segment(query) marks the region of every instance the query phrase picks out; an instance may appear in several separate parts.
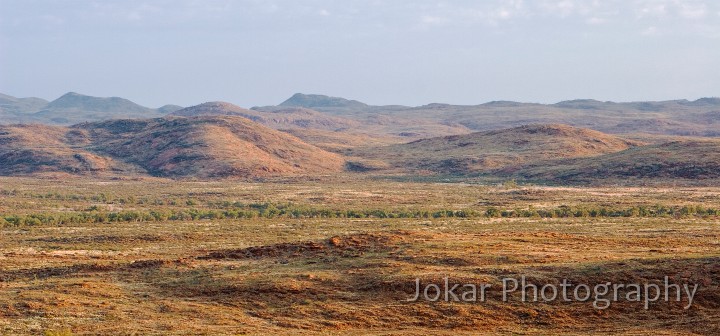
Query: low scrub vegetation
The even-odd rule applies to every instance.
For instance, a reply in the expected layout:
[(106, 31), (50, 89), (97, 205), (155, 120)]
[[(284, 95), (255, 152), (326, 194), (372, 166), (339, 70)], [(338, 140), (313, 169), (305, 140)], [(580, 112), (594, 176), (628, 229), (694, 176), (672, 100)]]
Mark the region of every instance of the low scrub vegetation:
[[(0, 335), (173, 334), (386, 334), (400, 325), (408, 326), (397, 334), (433, 334), (442, 328), (445, 333), (475, 335), (479, 329), (491, 333), (534, 333), (718, 334), (718, 219), (720, 215), (720, 188), (617, 187), (605, 188), (536, 187), (510, 182), (490, 185), (359, 179), (336, 180), (332, 177), (310, 181), (230, 182), (143, 180), (36, 179), (0, 177), (0, 326)], [(500, 295), (501, 279), (523, 277), (536, 284), (551, 284), (566, 278), (573, 283), (658, 283), (667, 275), (673, 282), (700, 284), (691, 308), (684, 309), (688, 302), (656, 303), (647, 310), (631, 302), (617, 302), (601, 312), (587, 302), (502, 302)], [(405, 302), (415, 291), (415, 278), (425, 283), (442, 283), (444, 276), (458, 283), (493, 284), (487, 302)]]
[(441, 210), (353, 209), (343, 210), (286, 204), (261, 203), (245, 205), (233, 204), (225, 209), (192, 209), (182, 210), (170, 209), (111, 211), (98, 211), (96, 207), (91, 207), (89, 211), (58, 213), (37, 213), (21, 215), (13, 214), (0, 216), (0, 226), (9, 227), (48, 225), (63, 225), (89, 223), (142, 222), (153, 222), (197, 220), (275, 218), (411, 218), (566, 218), (646, 217), (667, 217), (677, 218), (700, 217), (720, 217), (720, 209), (695, 206), (670, 207), (661, 205), (624, 208), (559, 206), (555, 208), (537, 209), (532, 208), (507, 210), (490, 207), (485, 209)]

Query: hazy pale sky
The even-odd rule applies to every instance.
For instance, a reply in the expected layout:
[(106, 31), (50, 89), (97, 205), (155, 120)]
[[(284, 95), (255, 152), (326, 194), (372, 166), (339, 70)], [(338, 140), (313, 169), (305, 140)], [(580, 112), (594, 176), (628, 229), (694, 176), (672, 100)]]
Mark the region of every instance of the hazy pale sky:
[(219, 99), (247, 107), (277, 104), (296, 92), (328, 94), (375, 104), (419, 105), (433, 102), (471, 104), (497, 100), (550, 103), (568, 99), (587, 98), (617, 101), (687, 99), (720, 95), (720, 1), (640, 0), (614, 1), (572, 0), (405, 1), (377, 0), (178, 0), (166, 1), (0, 0), (0, 92), (20, 97), (35, 96), (51, 100), (69, 91), (98, 96), (120, 96), (151, 107), (172, 103), (186, 106)]

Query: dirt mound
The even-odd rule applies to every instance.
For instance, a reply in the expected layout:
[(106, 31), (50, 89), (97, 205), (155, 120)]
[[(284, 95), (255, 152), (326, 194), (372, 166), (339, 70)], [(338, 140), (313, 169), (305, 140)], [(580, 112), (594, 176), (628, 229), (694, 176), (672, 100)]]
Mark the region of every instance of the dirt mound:
[(126, 268), (133, 269), (158, 268), (164, 266), (170, 265), (181, 264), (182, 262), (181, 260), (171, 261), (167, 260), (153, 259), (146, 260), (137, 260), (130, 263)]
[(334, 236), (322, 241), (311, 241), (292, 243), (283, 243), (271, 245), (249, 247), (241, 249), (214, 251), (205, 256), (201, 256), (200, 259), (244, 259), (267, 258), (290, 257), (309, 257), (325, 255), (344, 256), (350, 256), (362, 254), (368, 252), (387, 252), (395, 249), (406, 240), (409, 233), (397, 233), (370, 234), (364, 233), (351, 235), (339, 236)]
[(87, 264), (77, 264), (66, 266), (54, 266), (37, 268), (13, 270), (5, 270), (0, 273), (0, 282), (5, 282), (16, 281), (20, 279), (27, 279), (31, 280), (36, 279), (44, 279), (52, 277), (64, 277), (70, 275), (81, 273), (104, 272), (112, 271), (117, 268), (113, 265), (102, 264), (94, 263)]

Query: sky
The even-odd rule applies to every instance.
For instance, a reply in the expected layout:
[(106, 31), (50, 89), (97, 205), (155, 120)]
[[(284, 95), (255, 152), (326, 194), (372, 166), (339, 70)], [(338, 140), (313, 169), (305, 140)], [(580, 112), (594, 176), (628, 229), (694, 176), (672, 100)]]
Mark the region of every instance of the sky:
[(125, 0), (121, 1), (51, 0), (0, 0), (0, 92), (18, 97), (33, 96), (52, 100), (69, 91), (96, 96), (120, 96), (150, 107), (172, 104), (187, 106), (209, 101), (227, 101), (246, 107), (279, 104), (296, 92), (322, 94), (353, 99), (376, 105), (392, 104), (419, 105), (430, 103), (476, 104), (497, 100), (549, 103), (573, 99), (624, 101), (687, 99), (720, 96), (720, 1), (640, 0), (491, 0), (479, 1), (373, 0)]

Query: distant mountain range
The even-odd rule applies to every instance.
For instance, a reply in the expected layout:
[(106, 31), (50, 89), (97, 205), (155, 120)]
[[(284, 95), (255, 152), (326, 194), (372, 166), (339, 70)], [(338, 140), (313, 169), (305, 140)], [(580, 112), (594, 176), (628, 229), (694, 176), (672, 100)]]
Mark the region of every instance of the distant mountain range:
[(183, 108), (175, 105), (166, 105), (156, 109), (145, 107), (123, 98), (115, 97), (101, 98), (70, 92), (51, 102), (38, 98), (17, 98), (6, 95), (0, 95), (0, 124), (21, 123), (38, 123), (56, 125), (69, 125), (82, 122), (129, 118), (147, 118), (160, 117)]
[(554, 104), (523, 103), (507, 101), (497, 101), (476, 105), (456, 105), (436, 103), (414, 107), (397, 105), (381, 106), (374, 106), (347, 99), (317, 95), (296, 94), (280, 105), (308, 108), (328, 114), (358, 120), (375, 133), (402, 136), (409, 140), (438, 136), (507, 128), (531, 124), (550, 124), (557, 123), (593, 129), (612, 134), (625, 134), (638, 133), (668, 135), (699, 136), (720, 136), (720, 98), (702, 98), (694, 101), (680, 100), (616, 103), (585, 99), (564, 101)]
[[(561, 123), (579, 127), (589, 128), (612, 134), (640, 133), (670, 135), (709, 136), (720, 136), (720, 98), (703, 98), (693, 101), (681, 100), (617, 103), (585, 99), (565, 101), (554, 104), (541, 104), (498, 101), (475, 105), (431, 104), (415, 107), (397, 105), (373, 106), (354, 100), (315, 94), (310, 95), (298, 93), (276, 106), (255, 107), (248, 109), (225, 106), (224, 111), (245, 117), (276, 129), (294, 129), (298, 128), (337, 131), (348, 129), (365, 134), (388, 137), (390, 142), (405, 142), (430, 137), (506, 128), (536, 123), (541, 124)], [(170, 114), (179, 115), (214, 115), (211, 104), (230, 104), (219, 102), (201, 104), (191, 110), (182, 110), (182, 106), (168, 105), (155, 109), (142, 106), (126, 99), (117, 97), (99, 98), (70, 92), (51, 102), (36, 98), (18, 98), (0, 94), (0, 124), (25, 123), (38, 123), (56, 125), (71, 125), (77, 123), (126, 118), (155, 118)]]

